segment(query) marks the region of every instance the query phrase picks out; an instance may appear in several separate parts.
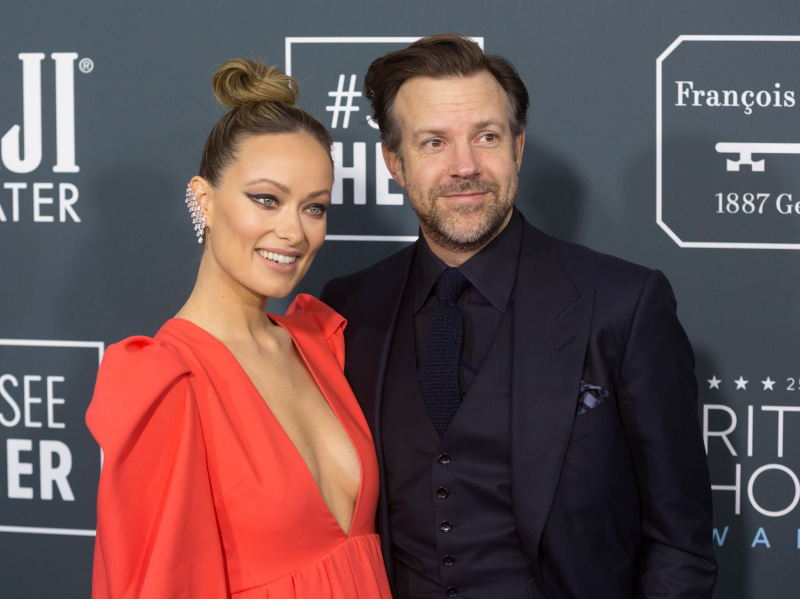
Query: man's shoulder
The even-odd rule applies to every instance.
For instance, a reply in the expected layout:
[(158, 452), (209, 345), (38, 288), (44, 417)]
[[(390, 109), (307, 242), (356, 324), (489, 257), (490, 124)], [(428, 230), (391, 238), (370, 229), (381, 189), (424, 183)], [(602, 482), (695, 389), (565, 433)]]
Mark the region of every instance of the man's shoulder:
[(647, 267), (607, 254), (592, 249), (585, 246), (551, 237), (527, 223), (533, 233), (534, 244), (545, 248), (544, 256), (556, 257), (564, 273), (579, 294), (594, 290), (597, 301), (610, 304), (636, 302), (649, 278), (655, 273), (658, 278), (666, 281), (662, 274)]
[(645, 266), (628, 261), (624, 259), (597, 251), (582, 245), (552, 238), (560, 259), (569, 277), (578, 288), (590, 286), (596, 288), (613, 287), (634, 285), (640, 287), (650, 275), (653, 270)]
[(644, 319), (656, 319), (664, 323), (671, 323), (675, 315), (676, 304), (675, 295), (669, 282), (662, 272), (611, 255), (596, 251), (584, 246), (551, 238), (552, 246), (565, 275), (577, 293), (577, 298), (589, 293), (593, 296), (593, 320), (595, 331), (605, 331), (605, 343), (611, 343), (611, 339), (617, 339), (618, 343), (624, 345), (637, 314), (643, 315)]
[(415, 253), (416, 244), (412, 244), (386, 258), (368, 267), (350, 274), (330, 280), (325, 286), (320, 296), (322, 300), (338, 311), (350, 300), (358, 299), (362, 294), (372, 292), (375, 286), (387, 285), (404, 276), (411, 259)]

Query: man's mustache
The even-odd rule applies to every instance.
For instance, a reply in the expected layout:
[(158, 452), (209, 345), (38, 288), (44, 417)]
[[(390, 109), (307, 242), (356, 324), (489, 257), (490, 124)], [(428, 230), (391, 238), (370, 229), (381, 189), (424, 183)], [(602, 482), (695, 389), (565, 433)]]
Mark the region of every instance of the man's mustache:
[(430, 196), (432, 199), (439, 196), (456, 194), (479, 193), (492, 193), (497, 194), (500, 189), (499, 183), (483, 180), (464, 179), (459, 181), (455, 181), (445, 186), (439, 186), (431, 189)]

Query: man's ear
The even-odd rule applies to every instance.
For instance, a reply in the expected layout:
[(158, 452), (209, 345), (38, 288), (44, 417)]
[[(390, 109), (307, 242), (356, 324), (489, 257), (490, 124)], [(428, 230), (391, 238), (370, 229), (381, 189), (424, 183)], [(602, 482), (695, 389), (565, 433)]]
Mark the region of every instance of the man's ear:
[(383, 144), (381, 145), (383, 157), (387, 168), (395, 181), (401, 188), (405, 188), (405, 184), (402, 170), (401, 161), (397, 153), (387, 149), (387, 147)]
[(519, 172), (521, 168), (522, 158), (525, 142), (525, 131), (523, 130), (521, 134), (514, 139), (515, 148), (515, 152), (517, 171)]
[(213, 198), (213, 188), (207, 180), (199, 176), (195, 176), (191, 180), (189, 184), (195, 195), (196, 199), (206, 218), (205, 226), (209, 229), (212, 225), (213, 219), (213, 209), (214, 205)]

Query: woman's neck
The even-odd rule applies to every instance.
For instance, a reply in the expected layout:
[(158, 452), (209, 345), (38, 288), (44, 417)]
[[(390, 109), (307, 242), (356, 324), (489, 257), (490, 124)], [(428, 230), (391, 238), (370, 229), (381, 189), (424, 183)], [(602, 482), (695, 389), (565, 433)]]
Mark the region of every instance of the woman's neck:
[(266, 313), (267, 297), (262, 296), (243, 286), (222, 269), (207, 251), (203, 256), (195, 286), (188, 300), (175, 317), (188, 320), (199, 326), (222, 341), (234, 342), (260, 339), (274, 327)]

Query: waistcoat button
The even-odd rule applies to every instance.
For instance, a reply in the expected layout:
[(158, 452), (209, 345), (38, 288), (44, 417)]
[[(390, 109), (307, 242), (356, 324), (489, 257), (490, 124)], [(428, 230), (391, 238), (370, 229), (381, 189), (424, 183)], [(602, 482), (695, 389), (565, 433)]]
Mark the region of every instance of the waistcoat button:
[(447, 533), (451, 531), (452, 527), (451, 523), (448, 521), (442, 521), (439, 527), (442, 532)]
[(446, 488), (442, 487), (437, 490), (437, 497), (440, 499), (444, 499), (448, 497), (449, 493), (449, 492)]
[(449, 555), (445, 555), (443, 559), (443, 563), (445, 567), (450, 567), (454, 566), (455, 562), (456, 562), (453, 556)]
[(459, 593), (458, 589), (452, 586), (448, 587), (446, 591), (449, 598), (454, 598), (458, 597), (458, 593)]
[(451, 461), (451, 457), (447, 454), (441, 454), (438, 459), (439, 463), (443, 465), (448, 465)]

